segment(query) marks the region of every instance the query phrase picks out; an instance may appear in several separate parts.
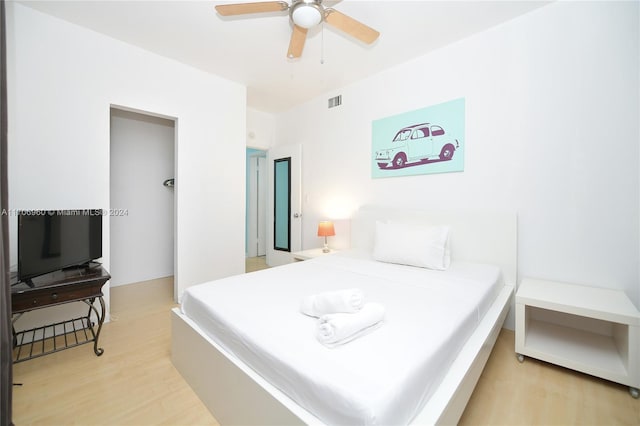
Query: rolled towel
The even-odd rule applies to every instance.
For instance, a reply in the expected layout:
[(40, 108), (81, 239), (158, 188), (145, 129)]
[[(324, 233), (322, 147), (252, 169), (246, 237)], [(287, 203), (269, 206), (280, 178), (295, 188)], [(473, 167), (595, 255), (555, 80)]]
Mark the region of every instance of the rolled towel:
[(318, 323), (316, 334), (317, 339), (323, 344), (328, 347), (334, 347), (349, 342), (374, 330), (382, 324), (385, 314), (385, 309), (381, 304), (375, 303), (366, 303), (362, 309), (355, 313), (345, 313), (327, 314), (320, 317)]
[(350, 313), (359, 311), (363, 307), (364, 301), (364, 295), (361, 289), (355, 288), (326, 292), (309, 296), (304, 298), (301, 304), (301, 312), (307, 315), (315, 317), (319, 317), (326, 314), (339, 313)]

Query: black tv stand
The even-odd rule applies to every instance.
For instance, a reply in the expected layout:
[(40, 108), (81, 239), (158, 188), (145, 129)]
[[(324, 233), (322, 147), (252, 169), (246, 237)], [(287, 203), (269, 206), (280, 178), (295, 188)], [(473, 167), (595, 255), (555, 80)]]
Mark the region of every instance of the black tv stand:
[[(11, 287), (13, 346), (13, 361), (19, 362), (87, 343), (94, 342), (94, 352), (98, 357), (105, 351), (98, 347), (98, 340), (105, 317), (106, 311), (101, 288), (110, 278), (108, 272), (98, 264), (97, 266), (78, 269), (57, 271), (17, 283)], [(89, 306), (86, 315), (68, 320), (16, 332), (15, 323), (24, 314), (33, 310), (73, 302), (80, 302)], [(99, 302), (100, 310), (93, 304)]]

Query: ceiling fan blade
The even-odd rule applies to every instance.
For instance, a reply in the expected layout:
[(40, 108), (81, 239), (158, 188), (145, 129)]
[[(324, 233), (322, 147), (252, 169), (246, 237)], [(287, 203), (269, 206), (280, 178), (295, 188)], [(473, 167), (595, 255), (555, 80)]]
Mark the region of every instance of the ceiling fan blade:
[(325, 9), (325, 22), (365, 43), (370, 44), (374, 42), (379, 37), (380, 33), (364, 24), (334, 9)]
[(294, 25), (292, 34), (287, 54), (287, 58), (299, 58), (302, 54), (306, 39), (308, 30), (304, 28), (297, 25)]
[(262, 2), (242, 3), (222, 5), (216, 5), (215, 8), (218, 13), (223, 16), (229, 16), (247, 14), (273, 12), (284, 11), (288, 9), (289, 7), (288, 3), (281, 1), (270, 1), (266, 2)]

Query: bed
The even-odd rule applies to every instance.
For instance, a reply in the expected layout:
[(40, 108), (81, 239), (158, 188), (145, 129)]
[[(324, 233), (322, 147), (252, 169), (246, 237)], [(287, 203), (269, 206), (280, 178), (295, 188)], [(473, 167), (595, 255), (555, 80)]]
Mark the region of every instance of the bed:
[[(455, 424), (461, 415), (489, 355), (510, 306), (516, 275), (516, 219), (514, 214), (499, 212), (461, 212), (451, 213), (404, 210), (368, 206), (360, 209), (352, 219), (352, 249), (337, 254), (195, 286), (186, 291), (181, 306), (172, 311), (172, 362), (221, 424)], [(314, 336), (315, 319), (302, 315), (297, 308), (305, 295), (346, 287), (361, 287), (369, 300), (383, 304), (386, 309), (385, 319), (380, 327), (360, 338), (335, 348), (323, 347)], [(417, 227), (446, 225), (449, 230), (450, 265), (445, 271), (380, 261), (375, 235), (381, 236), (380, 223), (396, 223)]]

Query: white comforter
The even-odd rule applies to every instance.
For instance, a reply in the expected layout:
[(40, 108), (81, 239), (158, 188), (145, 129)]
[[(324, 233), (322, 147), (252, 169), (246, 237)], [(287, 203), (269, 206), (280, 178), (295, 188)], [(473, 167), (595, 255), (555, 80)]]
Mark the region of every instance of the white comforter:
[[(503, 284), (499, 268), (489, 265), (453, 263), (448, 271), (436, 271), (373, 261), (365, 255), (349, 253), (332, 255), (190, 287), (183, 296), (182, 311), (199, 325), (206, 334), (253, 369), (296, 402), (326, 424), (408, 424), (421, 409), (441, 380), (450, 364), (494, 299)], [(354, 287), (363, 289), (366, 300), (383, 304), (386, 310), (385, 322), (378, 330), (334, 349), (323, 346), (315, 338), (315, 320), (299, 313), (300, 302), (306, 296), (319, 292)]]

